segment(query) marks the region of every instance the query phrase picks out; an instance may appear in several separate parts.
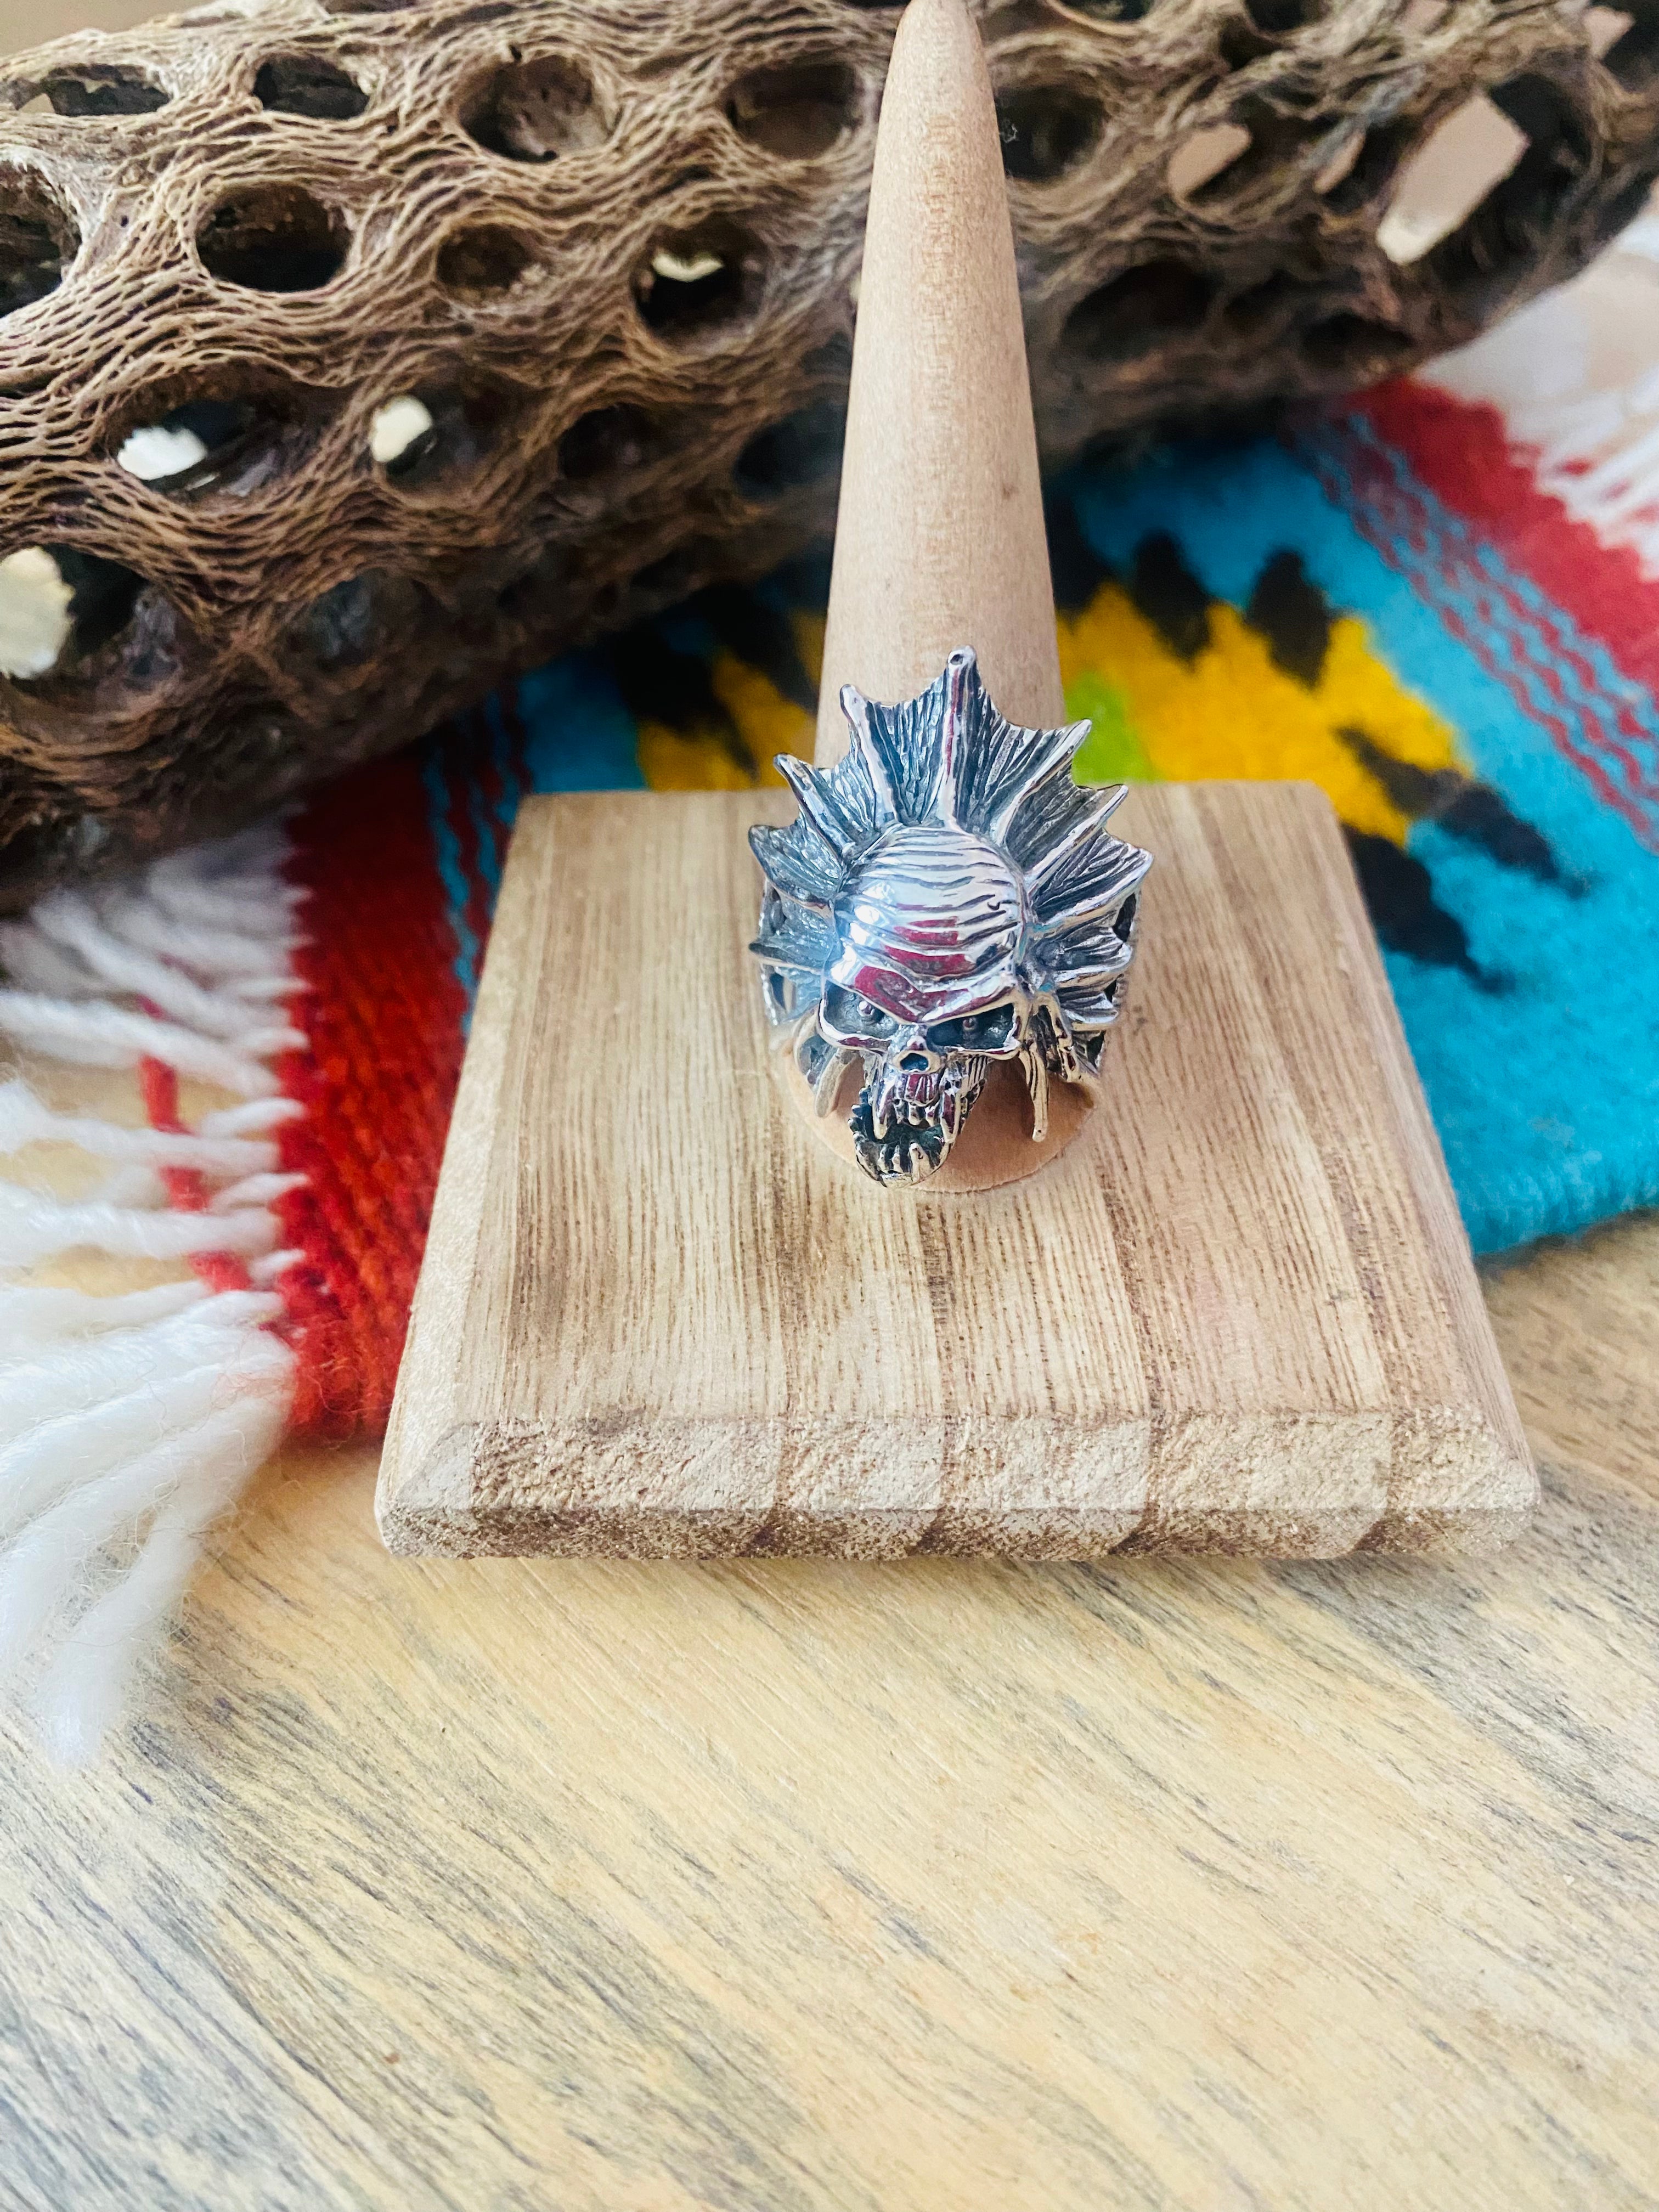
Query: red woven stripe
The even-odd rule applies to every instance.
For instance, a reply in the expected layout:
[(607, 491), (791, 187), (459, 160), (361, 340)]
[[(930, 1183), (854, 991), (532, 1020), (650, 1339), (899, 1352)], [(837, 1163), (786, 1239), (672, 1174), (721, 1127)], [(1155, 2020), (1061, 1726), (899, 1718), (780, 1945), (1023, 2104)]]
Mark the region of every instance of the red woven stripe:
[(1358, 403), (1380, 434), (1406, 454), (1417, 477), (1606, 648), (1619, 667), (1650, 693), (1659, 694), (1659, 586), (1645, 579), (1637, 556), (1627, 548), (1606, 544), (1589, 526), (1570, 516), (1554, 495), (1540, 489), (1529, 467), (1515, 455), (1503, 416), (1493, 407), (1471, 404), (1415, 380), (1401, 380), (1377, 388)]
[[(1650, 695), (1630, 672), (1631, 649), (1646, 635), (1641, 621), (1633, 623), (1622, 655), (1575, 610), (1547, 597), (1517, 556), (1554, 534), (1577, 539), (1581, 606), (1596, 607), (1613, 631), (1632, 611), (1628, 591), (1622, 616), (1613, 590), (1596, 592), (1596, 565), (1609, 551), (1518, 468), (1502, 443), (1502, 422), (1489, 410), (1431, 394), (1433, 405), (1419, 415), (1409, 395), (1385, 410), (1370, 402), (1308, 442), (1310, 458), (1339, 503), (1348, 506), (1357, 526), (1430, 602), (1448, 627), (1506, 687), (1603, 799), (1650, 847), (1659, 838), (1659, 756), (1651, 724)], [(1421, 452), (1445, 468), (1452, 439), (1471, 453), (1470, 468), (1491, 477), (1502, 467), (1514, 480), (1518, 536), (1514, 543), (1468, 494), (1462, 507), (1442, 498), (1417, 466)], [(1659, 592), (1637, 578), (1647, 631), (1659, 620)], [(1328, 444), (1339, 462), (1335, 480), (1329, 478)]]
[(306, 1255), (280, 1279), (300, 1369), (294, 1425), (302, 1431), (337, 1437), (378, 1431), (387, 1418), (461, 1059), (464, 1000), (433, 854), (418, 765), (407, 755), (359, 771), (318, 793), (296, 825), (290, 878), (310, 894), (296, 918), (306, 939), (295, 962), (306, 994), (295, 1000), (296, 1024), (308, 1033), (308, 1049), (288, 1056), (280, 1070), (284, 1091), (307, 1109), (281, 1133), (283, 1169), (303, 1172), (308, 1182), (280, 1201), (284, 1243)]
[[(146, 1115), (152, 1128), (168, 1133), (183, 1133), (187, 1127), (179, 1116), (179, 1085), (176, 1070), (153, 1057), (146, 1056), (139, 1063), (140, 1084)], [(243, 1259), (223, 1251), (193, 1255), (190, 1262), (193, 1272), (215, 1291), (246, 1291), (252, 1281)], [(205, 1179), (198, 1170), (164, 1167), (160, 1176), (172, 1208), (200, 1213), (209, 1209), (209, 1193)], [(160, 1010), (145, 1004), (145, 1012), (158, 1014)]]

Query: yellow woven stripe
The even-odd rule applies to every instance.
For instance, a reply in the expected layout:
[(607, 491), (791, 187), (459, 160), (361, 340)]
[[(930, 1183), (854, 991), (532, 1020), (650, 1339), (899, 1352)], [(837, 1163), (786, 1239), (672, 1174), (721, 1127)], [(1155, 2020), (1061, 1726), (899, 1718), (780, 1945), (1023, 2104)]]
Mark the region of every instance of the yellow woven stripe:
[(783, 780), (772, 763), (780, 751), (811, 760), (815, 742), (814, 716), (781, 695), (766, 675), (724, 649), (716, 656), (711, 669), (711, 684), (716, 696), (726, 708), (756, 762), (759, 785), (781, 786)]
[(792, 616), (791, 620), (801, 659), (814, 685), (820, 685), (826, 618), (820, 613), (797, 610)]
[(645, 781), (652, 789), (667, 791), (699, 791), (752, 788), (756, 779), (744, 771), (729, 750), (713, 735), (684, 735), (659, 722), (643, 720), (637, 729), (637, 759)]
[[(637, 755), (641, 773), (650, 788), (665, 790), (704, 790), (781, 787), (783, 781), (772, 763), (781, 751), (811, 760), (815, 747), (815, 718), (780, 693), (769, 677), (724, 648), (710, 665), (711, 688), (728, 713), (756, 763), (756, 775), (747, 774), (717, 734), (702, 732), (681, 732), (656, 721), (641, 721), (638, 730)], [(791, 617), (801, 659), (816, 683), (821, 664), (824, 624), (823, 616), (799, 611)]]
[(1274, 667), (1265, 640), (1229, 605), (1216, 602), (1210, 609), (1211, 642), (1189, 667), (1176, 657), (1119, 586), (1107, 584), (1081, 616), (1060, 626), (1062, 676), (1071, 694), (1092, 671), (1106, 670), (1155, 775), (1170, 781), (1224, 777), (1308, 779), (1324, 787), (1344, 821), (1358, 830), (1403, 842), (1407, 823), (1338, 733), (1345, 725), (1363, 731), (1377, 747), (1426, 769), (1456, 766), (1453, 732), (1424, 703), (1404, 689), (1367, 646), (1363, 624), (1350, 616), (1335, 620), (1321, 683), (1314, 690)]

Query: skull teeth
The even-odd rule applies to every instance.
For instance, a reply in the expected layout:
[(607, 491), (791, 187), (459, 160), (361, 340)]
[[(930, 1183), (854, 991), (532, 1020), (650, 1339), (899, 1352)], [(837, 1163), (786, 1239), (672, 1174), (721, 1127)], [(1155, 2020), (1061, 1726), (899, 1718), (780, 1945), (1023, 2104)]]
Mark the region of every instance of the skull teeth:
[(867, 1079), (855, 1116), (855, 1126), (862, 1125), (859, 1160), (867, 1173), (881, 1182), (920, 1183), (930, 1178), (945, 1162), (983, 1084), (989, 1062), (974, 1055), (933, 1070), (902, 1069), (872, 1054), (866, 1059)]

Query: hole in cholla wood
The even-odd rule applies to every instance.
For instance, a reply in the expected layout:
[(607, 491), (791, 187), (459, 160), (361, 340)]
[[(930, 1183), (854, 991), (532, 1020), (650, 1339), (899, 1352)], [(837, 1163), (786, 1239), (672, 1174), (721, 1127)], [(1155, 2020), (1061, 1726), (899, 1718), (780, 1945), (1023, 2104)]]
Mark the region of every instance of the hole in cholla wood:
[(400, 394), (378, 407), (371, 420), (368, 441), (371, 460), (389, 469), (401, 461), (422, 441), (428, 439), (435, 428), (431, 411), (416, 394)]
[(560, 477), (578, 483), (595, 483), (650, 465), (666, 449), (665, 425), (659, 419), (637, 405), (626, 403), (592, 410), (578, 418), (565, 433), (557, 448)]
[(1035, 84), (1000, 91), (996, 103), (1005, 171), (1010, 178), (1021, 182), (1048, 183), (1069, 173), (1093, 150), (1101, 136), (1102, 115), (1093, 101), (1064, 86)]
[(1244, 0), (1245, 13), (1258, 31), (1270, 37), (1287, 36), (1320, 20), (1326, 11), (1324, 0)]
[(1636, 93), (1649, 90), (1659, 77), (1659, 9), (1650, 3), (1638, 14), (1595, 6), (1586, 10), (1585, 23), (1594, 45), (1610, 75), (1620, 87)]
[(824, 482), (839, 472), (846, 427), (846, 409), (836, 402), (823, 401), (803, 409), (761, 431), (744, 447), (733, 471), (738, 488), (757, 500), (772, 500), (805, 485)]
[(361, 117), (368, 106), (368, 94), (348, 72), (321, 57), (300, 54), (274, 56), (261, 65), (253, 82), (254, 97), (268, 112), (336, 123)]
[(1197, 130), (1174, 151), (1166, 170), (1166, 183), (1172, 196), (1181, 201), (1193, 200), (1228, 171), (1251, 147), (1251, 132), (1240, 123), (1224, 122)]
[(1342, 137), (1314, 178), (1314, 191), (1323, 198), (1334, 194), (1355, 172), (1364, 147), (1364, 133), (1355, 130)]
[(74, 678), (129, 629), (144, 581), (123, 564), (73, 546), (24, 547), (0, 562), (0, 673), (19, 683), (34, 684), (55, 678)]
[(756, 70), (739, 79), (726, 97), (726, 112), (733, 130), (748, 143), (779, 159), (793, 161), (817, 158), (836, 145), (858, 122), (860, 105), (860, 81), (852, 68), (838, 61), (812, 59)]
[[(1545, 240), (1566, 229), (1600, 179), (1591, 116), (1583, 104), (1583, 88), (1540, 73), (1515, 77), (1491, 89), (1491, 102), (1526, 142), (1519, 158), (1460, 225), (1424, 258), (1436, 281), (1453, 298), (1493, 313), (1538, 264)], [(1638, 179), (1630, 179), (1623, 194), (1607, 196), (1597, 228), (1605, 236), (1607, 224), (1635, 214)]]
[(634, 281), (635, 297), (643, 323), (667, 343), (687, 350), (727, 343), (757, 310), (763, 292), (766, 258), (758, 240), (728, 218), (717, 218), (661, 240)]
[(1398, 171), (1388, 210), (1377, 228), (1377, 241), (1391, 260), (1402, 266), (1416, 262), (1459, 227), (1497, 184), (1513, 172), (1529, 142), (1484, 92), (1468, 100), (1442, 122), (1419, 144)]
[[(413, 394), (399, 395), (400, 401), (413, 400), (424, 413), (428, 425), (409, 438), (397, 441), (397, 449), (383, 465), (386, 477), (404, 491), (441, 490), (453, 481), (471, 477), (506, 435), (520, 401), (510, 388), (467, 377), (450, 385), (424, 383)], [(394, 443), (380, 415), (382, 447)], [(374, 433), (371, 428), (370, 447), (373, 453)]]
[(0, 167), (0, 318), (32, 305), (54, 291), (79, 247), (79, 233), (67, 210), (41, 177), (30, 168)]
[(138, 116), (156, 112), (167, 105), (173, 96), (167, 88), (143, 71), (128, 65), (89, 64), (53, 72), (31, 87), (35, 97), (43, 98), (54, 113), (68, 118), (101, 118)]
[(301, 662), (319, 670), (336, 672), (362, 668), (406, 635), (419, 617), (422, 594), (410, 580), (383, 570), (369, 570), (341, 580), (299, 612), (283, 634), (287, 646)]
[(502, 225), (470, 227), (450, 234), (441, 246), (435, 265), (436, 280), (443, 289), (463, 301), (477, 301), (507, 293), (516, 288), (532, 264), (532, 250), (524, 237)]
[(318, 290), (331, 281), (343, 264), (349, 240), (344, 217), (300, 186), (274, 184), (250, 188), (220, 203), (197, 234), (198, 252), (209, 272), (226, 283), (266, 293), (289, 294)]
[(237, 391), (234, 373), (217, 389), (174, 383), (122, 411), (110, 450), (125, 471), (170, 498), (191, 500), (226, 494), (243, 496), (295, 467), (336, 404), (329, 396), (265, 380), (250, 380), (251, 388)]
[(1625, 10), (1601, 5), (1591, 5), (1584, 9), (1583, 21), (1592, 50), (1599, 58), (1602, 57), (1634, 26), (1636, 17)]
[(470, 92), (462, 105), (461, 120), (469, 135), (486, 150), (510, 161), (538, 164), (602, 145), (609, 134), (609, 123), (599, 103), (593, 82), (584, 67), (574, 58), (557, 55), (496, 70)]
[(1091, 363), (1101, 364), (1133, 359), (1169, 342), (1192, 337), (1202, 326), (1216, 293), (1214, 280), (1187, 264), (1172, 259), (1158, 259), (1123, 272), (1097, 289), (1073, 308), (1066, 324), (1066, 342), (1073, 353)]

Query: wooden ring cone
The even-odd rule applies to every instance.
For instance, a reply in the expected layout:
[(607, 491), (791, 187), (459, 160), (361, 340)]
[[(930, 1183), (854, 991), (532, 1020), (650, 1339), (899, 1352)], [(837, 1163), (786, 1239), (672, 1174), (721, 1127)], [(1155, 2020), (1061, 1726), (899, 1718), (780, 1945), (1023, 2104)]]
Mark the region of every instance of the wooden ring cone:
[[(971, 646), (993, 701), (1013, 721), (1050, 727), (1066, 720), (1021, 307), (994, 100), (979, 37), (962, 0), (911, 0), (896, 34), (881, 108), (862, 272), (817, 732), (815, 763), (826, 768), (847, 751), (848, 732), (838, 700), (843, 682), (882, 702), (909, 699), (938, 678), (951, 652)], [(916, 1194), (989, 1188), (1035, 1173), (1079, 1133), (1091, 1103), (1082, 1088), (1057, 1081), (1050, 1086), (1048, 1133), (1033, 1142), (1031, 1101), (1017, 1062), (996, 1066), (947, 1159)], [(851, 1164), (856, 1156), (847, 1115), (862, 1079), (849, 1073), (835, 1108), (820, 1116), (791, 1053), (780, 1050), (776, 1064), (814, 1134)]]

